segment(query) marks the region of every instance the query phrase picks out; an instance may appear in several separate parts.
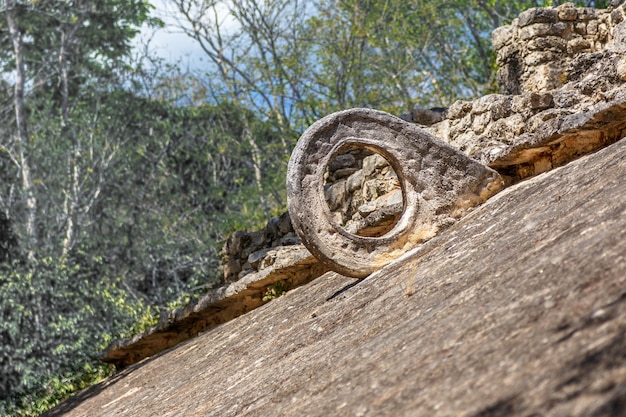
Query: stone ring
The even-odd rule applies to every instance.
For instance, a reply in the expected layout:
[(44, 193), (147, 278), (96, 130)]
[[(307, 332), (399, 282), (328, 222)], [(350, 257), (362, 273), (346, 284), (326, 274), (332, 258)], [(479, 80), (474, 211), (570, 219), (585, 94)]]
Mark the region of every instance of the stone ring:
[[(294, 229), (308, 250), (329, 268), (344, 275), (356, 277), (364, 277), (381, 268), (418, 244), (433, 237), (440, 229), (452, 223), (469, 209), (485, 200), (504, 186), (499, 174), (441, 141), (417, 126), (386, 113), (370, 109), (351, 109), (332, 114), (317, 121), (306, 130), (300, 138), (289, 161), (287, 179), (288, 209)], [(382, 237), (359, 236), (348, 232), (334, 221), (324, 194), (324, 175), (329, 162), (337, 155), (354, 148), (364, 148), (381, 154), (396, 172), (402, 190), (403, 210), (395, 226)]]

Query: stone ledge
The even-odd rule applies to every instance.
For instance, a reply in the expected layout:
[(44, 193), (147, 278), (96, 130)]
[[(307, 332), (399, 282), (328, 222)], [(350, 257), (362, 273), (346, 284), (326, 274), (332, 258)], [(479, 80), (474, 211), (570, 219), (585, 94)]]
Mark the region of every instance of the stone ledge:
[(198, 300), (161, 316), (159, 322), (142, 333), (130, 338), (115, 340), (98, 358), (104, 362), (115, 364), (118, 369), (126, 367), (167, 349), (210, 329), (244, 314), (266, 303), (263, 299), (265, 294), (277, 284), (283, 282), (287, 288), (291, 289), (305, 284), (327, 272), (326, 268), (301, 245), (277, 248), (269, 252), (267, 256), (275, 258), (275, 262), (262, 271), (250, 274), (238, 281), (209, 292)]
[(488, 148), (476, 155), (476, 159), (505, 175), (514, 182), (536, 175), (567, 163), (583, 155), (588, 154), (613, 143), (626, 136), (626, 90), (621, 90), (612, 101), (598, 104), (583, 112), (558, 116), (543, 123), (535, 132), (519, 136), (509, 145)]

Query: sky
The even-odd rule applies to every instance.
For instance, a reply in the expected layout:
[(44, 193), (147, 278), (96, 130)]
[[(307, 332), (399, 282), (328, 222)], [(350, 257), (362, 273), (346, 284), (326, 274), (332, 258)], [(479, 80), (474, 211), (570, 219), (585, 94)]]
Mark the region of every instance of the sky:
[(198, 65), (202, 54), (201, 48), (195, 42), (175, 28), (177, 23), (171, 6), (167, 6), (163, 0), (155, 0), (152, 2), (155, 7), (154, 15), (165, 22), (165, 28), (153, 29), (144, 25), (140, 34), (134, 41), (136, 48), (141, 49), (147, 44), (151, 52), (170, 62), (176, 62), (180, 61), (186, 64)]
[[(199, 45), (193, 40), (181, 32), (181, 29), (176, 29), (179, 24), (176, 18), (176, 11), (169, 0), (153, 0), (152, 3), (155, 7), (154, 15), (164, 21), (165, 27), (161, 29), (154, 30), (147, 27), (143, 28), (140, 34), (135, 40), (135, 47), (140, 48), (147, 43), (151, 52), (171, 63), (179, 62), (184, 66), (188, 66), (194, 69), (200, 69), (203, 64), (203, 57), (204, 53)], [(224, 6), (224, 17), (229, 13)]]

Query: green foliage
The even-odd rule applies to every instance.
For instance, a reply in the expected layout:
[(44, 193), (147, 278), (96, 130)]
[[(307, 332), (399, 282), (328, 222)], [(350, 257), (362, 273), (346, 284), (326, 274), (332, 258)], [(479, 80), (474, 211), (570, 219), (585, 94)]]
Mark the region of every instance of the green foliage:
[(351, 0), (331, 1), (319, 0), (318, 5), (319, 13), (309, 19), (309, 29), (318, 45), (315, 49), (321, 63), (317, 83), (327, 86), (327, 92), (322, 100), (328, 111), (340, 108), (359, 106), (379, 108), (398, 114), (410, 109), (416, 104), (423, 107), (447, 105), (458, 99), (475, 97), (495, 90), (495, 56), (491, 47), (490, 35), (493, 29), (508, 22), (525, 8), (539, 5), (538, 1), (472, 0), (458, 0), (442, 2), (421, 0), (396, 1), (380, 0)]
[[(62, 53), (68, 54), (72, 65), (72, 78), (75, 82), (88, 81), (89, 77), (95, 75), (102, 79), (107, 78), (110, 70), (116, 69), (122, 59), (131, 53), (131, 41), (139, 31), (142, 24), (161, 26), (163, 22), (150, 16), (153, 6), (146, 0), (109, 0), (96, 2), (79, 0), (48, 0), (38, 1), (17, 2), (17, 11), (16, 15), (25, 45), (28, 70), (40, 85), (45, 84), (48, 90), (58, 90), (59, 58)], [(12, 71), (12, 46), (6, 29), (7, 24), (3, 18), (0, 22), (0, 57), (5, 71)]]
[(289, 283), (285, 281), (279, 281), (270, 286), (266, 291), (262, 300), (265, 302), (270, 301), (279, 297), (285, 294), (289, 289)]
[[(84, 230), (80, 248), (87, 253), (106, 253), (106, 260), (124, 272), (135, 295), (162, 307), (182, 295), (205, 290), (219, 281), (219, 251), (223, 240), (235, 229), (253, 226), (266, 221), (261, 192), (257, 189), (250, 145), (242, 138), (248, 127), (265, 155), (261, 169), (265, 172), (284, 172), (285, 157), (274, 150), (277, 141), (275, 132), (265, 123), (261, 123), (249, 111), (227, 103), (214, 106), (181, 107), (171, 104), (143, 99), (127, 94), (113, 102), (121, 103), (111, 118), (103, 138), (126, 137), (115, 154), (114, 167), (108, 174), (97, 202), (91, 210), (91, 217), (99, 221)], [(267, 175), (263, 177), (262, 185), (272, 198), (267, 204), (271, 207), (284, 207), (284, 177)], [(122, 128), (111, 135), (111, 124), (119, 124)], [(125, 133), (125, 126), (133, 126), (132, 132)]]
[[(564, 1), (532, 0), (455, 0), (443, 1), (421, 0), (318, 0), (312, 3), (284, 0), (260, 3), (251, 0), (207, 2), (203, 0), (174, 0), (184, 20), (191, 24), (181, 28), (200, 43), (212, 64), (207, 77), (201, 77), (208, 98), (228, 96), (253, 108), (270, 120), (273, 116), (283, 132), (300, 132), (315, 120), (329, 113), (352, 107), (371, 107), (399, 114), (415, 107), (446, 106), (459, 99), (471, 99), (497, 90), (495, 56), (491, 43), (491, 32), (498, 27), (507, 24), (522, 11), (531, 7), (558, 5)], [(228, 31), (211, 19), (212, 7), (218, 15), (220, 10), (228, 9), (239, 26)], [(576, 1), (579, 6), (607, 7), (608, 1)]]
[(33, 393), (28, 393), (17, 399), (5, 401), (0, 400), (0, 416), (27, 417), (33, 417), (38, 416), (52, 408), (63, 400), (84, 389), (99, 382), (109, 376), (113, 375), (114, 371), (114, 366), (95, 362), (88, 362), (80, 370), (69, 372), (60, 376), (54, 376), (47, 381), (43, 385), (40, 390)]
[(0, 266), (0, 366), (3, 370), (0, 382), (0, 413), (12, 404), (19, 403), (18, 397), (32, 392), (38, 401), (48, 398), (48, 403), (61, 398), (64, 394), (57, 391), (60, 386), (69, 391), (79, 389), (85, 383), (110, 372), (107, 367), (96, 364), (96, 354), (124, 329), (145, 315), (147, 309), (143, 303), (129, 299), (127, 292), (122, 289), (120, 279), (112, 277), (102, 259), (96, 258), (83, 259), (80, 265), (70, 259), (60, 260), (44, 258), (37, 261), (19, 262)]

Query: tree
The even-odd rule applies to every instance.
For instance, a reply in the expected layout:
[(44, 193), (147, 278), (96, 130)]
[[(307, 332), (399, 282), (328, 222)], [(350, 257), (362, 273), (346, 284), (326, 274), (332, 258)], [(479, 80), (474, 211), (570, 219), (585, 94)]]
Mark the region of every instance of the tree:
[[(448, 105), (458, 99), (470, 99), (497, 90), (495, 74), (495, 57), (489, 36), (494, 29), (509, 22), (526, 8), (547, 6), (563, 2), (540, 0), (463, 0), (441, 1), (409, 0), (319, 0), (304, 7), (300, 2), (280, 1), (276, 2), (200, 0), (171, 0), (178, 12), (180, 28), (201, 45), (213, 66), (213, 71), (204, 77), (209, 97), (215, 99), (227, 94), (283, 126), (288, 125), (284, 132), (300, 132), (316, 119), (333, 111), (358, 106), (373, 107), (399, 114), (417, 105), (423, 107)], [(606, 1), (578, 1), (577, 5), (603, 7), (607, 5)]]
[[(20, 174), (21, 182), (18, 188), (21, 199), (3, 200), (5, 210), (23, 230), (18, 233), (31, 258), (40, 247), (51, 247), (39, 239), (43, 228), (63, 231), (62, 253), (67, 254), (74, 245), (81, 211), (89, 210), (93, 195), (81, 188), (86, 175), (80, 163), (82, 144), (74, 126), (73, 113), (79, 103), (93, 97), (89, 90), (111, 81), (118, 73), (130, 51), (130, 41), (143, 22), (155, 22), (147, 16), (151, 6), (144, 0), (114, 0), (94, 2), (89, 0), (24, 2), (12, 0), (5, 3), (6, 24), (0, 24), (0, 57), (6, 80), (11, 78), (6, 74), (15, 74), (14, 92), (12, 100), (15, 111), (15, 137), (3, 147)], [(57, 137), (46, 137), (45, 142), (66, 142), (68, 147), (56, 146), (63, 155), (43, 154), (43, 158), (60, 157), (66, 160), (62, 166), (56, 159), (57, 168), (63, 167), (65, 178), (60, 193), (64, 195), (63, 212), (54, 224), (45, 223), (37, 218), (41, 216), (41, 200), (50, 190), (42, 177), (34, 178), (42, 162), (34, 159), (39, 148), (35, 148), (36, 137), (42, 130), (30, 116), (34, 113), (41, 117), (38, 121), (58, 120), (60, 128), (55, 133)], [(42, 116), (44, 108), (49, 113)], [(20, 213), (25, 213), (23, 222)], [(49, 133), (53, 129), (42, 129)]]
[(27, 408), (34, 408), (37, 415), (59, 400), (59, 393), (48, 392), (55, 384), (63, 386), (62, 379), (68, 384), (75, 383), (87, 373), (93, 377), (110, 375), (111, 369), (105, 365), (97, 363), (95, 355), (98, 350), (104, 348), (114, 335), (130, 327), (131, 323), (141, 321), (146, 307), (133, 299), (119, 287), (119, 281), (110, 276), (101, 259), (92, 258), (80, 265), (72, 263), (61, 264), (50, 258), (42, 258), (34, 261), (18, 262), (0, 265), (0, 368), (0, 415), (17, 415), (12, 404), (20, 403), (19, 397), (39, 393), (44, 398), (51, 395), (51, 403), (45, 403), (35, 407), (31, 404), (23, 404)]
[(15, 74), (14, 103), (16, 127), (16, 133), (14, 137), (15, 151), (12, 158), (15, 162), (20, 173), (22, 192), (25, 196), (25, 208), (26, 216), (25, 239), (30, 259), (34, 257), (34, 250), (37, 246), (36, 223), (37, 200), (34, 193), (28, 145), (29, 140), (24, 99), (25, 99), (26, 73), (23, 35), (18, 25), (16, 0), (9, 0), (5, 2), (6, 8), (6, 20), (15, 58)]

